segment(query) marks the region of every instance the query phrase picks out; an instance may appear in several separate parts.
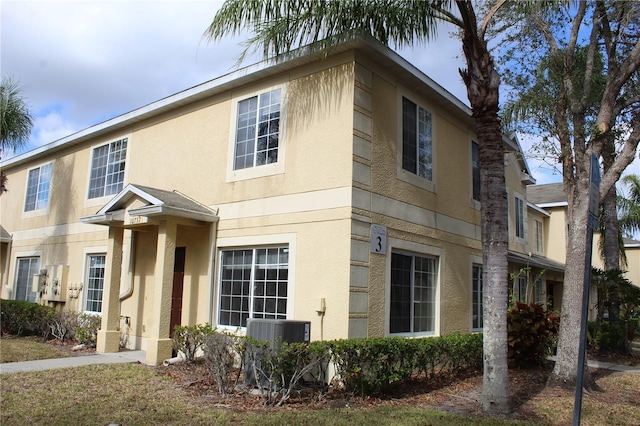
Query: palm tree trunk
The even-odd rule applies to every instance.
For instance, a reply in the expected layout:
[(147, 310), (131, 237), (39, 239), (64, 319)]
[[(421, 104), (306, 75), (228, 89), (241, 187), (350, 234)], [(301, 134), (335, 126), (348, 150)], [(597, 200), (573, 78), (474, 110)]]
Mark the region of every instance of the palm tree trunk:
[(489, 114), (477, 118), (479, 140), (486, 141), (480, 145), (479, 158), (482, 184), (481, 201), (483, 265), (483, 314), (484, 318), (483, 331), (484, 372), (483, 376), (482, 405), (485, 412), (492, 414), (503, 414), (511, 412), (509, 377), (507, 358), (508, 342), (507, 338), (508, 278), (508, 236), (507, 232), (508, 208), (504, 171), (503, 149), (499, 122), (496, 115)]
[(465, 21), (465, 25), (462, 43), (468, 69), (460, 71), (466, 87), (476, 125), (479, 149), (479, 164), (481, 172), (481, 222), (483, 257), (483, 345), (484, 361), (482, 399), (482, 410), (488, 414), (509, 414), (512, 410), (510, 396), (509, 376), (507, 358), (508, 349), (507, 328), (508, 288), (508, 208), (504, 167), (504, 153), (500, 120), (498, 116), (500, 79), (485, 40), (478, 30), (473, 8), (469, 2), (459, 0), (458, 6)]

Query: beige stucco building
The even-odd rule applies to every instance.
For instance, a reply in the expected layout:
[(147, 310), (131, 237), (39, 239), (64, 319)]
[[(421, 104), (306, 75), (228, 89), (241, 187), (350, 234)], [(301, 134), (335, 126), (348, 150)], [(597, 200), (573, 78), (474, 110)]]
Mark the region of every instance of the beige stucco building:
[[(145, 350), (152, 365), (170, 356), (172, 326), (205, 323), (242, 332), (248, 318), (310, 320), (312, 340), (377, 336), (426, 336), (478, 330), (482, 328), (482, 302), (479, 182), (474, 126), (469, 108), (388, 48), (362, 37), (337, 46), (327, 57), (302, 50), (286, 58), (260, 63), (186, 90), (1, 163), (10, 191), (0, 196), (2, 297), (47, 303), (63, 309), (101, 314), (98, 351), (117, 351), (121, 345)], [(504, 137), (510, 221), (510, 265), (516, 298), (544, 301), (552, 283), (562, 283), (563, 259), (555, 255), (553, 214), (527, 201), (527, 186), (533, 182), (517, 141)]]

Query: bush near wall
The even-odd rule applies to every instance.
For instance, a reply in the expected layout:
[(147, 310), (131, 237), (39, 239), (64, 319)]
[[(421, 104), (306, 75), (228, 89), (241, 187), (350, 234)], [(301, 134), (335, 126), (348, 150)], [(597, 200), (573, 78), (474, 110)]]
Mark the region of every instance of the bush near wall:
[(542, 365), (553, 351), (553, 345), (559, 329), (559, 318), (554, 312), (545, 310), (542, 304), (534, 303), (528, 304), (516, 302), (515, 306), (509, 309), (507, 317), (508, 321), (508, 359), (520, 367), (528, 367)]
[(56, 314), (54, 308), (31, 302), (16, 300), (6, 300), (2, 299), (0, 302), (0, 329), (3, 334), (10, 334), (18, 336), (29, 335), (41, 335), (46, 339), (50, 332), (49, 323)]
[[(318, 341), (307, 343), (284, 344), (277, 350), (268, 350), (267, 346), (247, 339), (243, 347), (259, 345), (262, 350), (262, 356), (258, 363), (248, 361), (244, 368), (260, 368), (256, 375), (258, 382), (268, 383), (268, 389), (263, 393), (267, 404), (282, 404), (296, 387), (309, 380), (317, 385), (321, 396), (329, 390), (329, 384), (338, 386), (352, 394), (371, 395), (381, 391), (392, 383), (415, 379), (431, 380), (437, 377), (451, 377), (464, 373), (481, 371), (483, 354), (482, 334), (456, 334), (438, 337), (412, 338), (393, 337)], [(234, 346), (239, 346), (238, 339), (216, 339), (208, 338), (208, 342), (216, 344), (215, 348), (204, 348), (205, 362), (210, 363), (219, 358), (224, 365), (208, 367), (211, 372), (231, 372), (231, 358), (206, 356), (212, 352), (223, 351), (219, 346), (225, 341)], [(335, 375), (332, 379), (326, 375), (329, 364), (335, 368)], [(223, 353), (239, 353), (231, 347)], [(222, 393), (230, 390), (221, 388)], [(224, 382), (224, 386), (228, 386), (230, 382)]]
[(36, 303), (16, 300), (0, 300), (0, 327), (2, 334), (9, 334), (17, 336), (32, 335), (41, 335), (45, 341), (52, 337), (62, 342), (66, 340), (74, 341), (91, 347), (95, 346), (97, 333), (101, 325), (101, 317), (96, 315), (67, 311), (56, 312), (53, 307), (42, 305)]
[(383, 338), (349, 339), (326, 342), (332, 354), (332, 359), (336, 366), (337, 374), (347, 390), (364, 396), (379, 392), (392, 383), (415, 378), (433, 379), (437, 377), (452, 376), (471, 371), (481, 371), (483, 353), (482, 334), (454, 334), (438, 337), (414, 338), (391, 337)]

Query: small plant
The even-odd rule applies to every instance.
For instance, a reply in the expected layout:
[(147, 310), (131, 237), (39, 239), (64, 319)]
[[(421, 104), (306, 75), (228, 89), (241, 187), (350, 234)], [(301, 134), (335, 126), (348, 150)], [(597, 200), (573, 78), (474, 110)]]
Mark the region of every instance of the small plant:
[(52, 336), (61, 342), (68, 339), (71, 340), (75, 339), (78, 326), (78, 313), (71, 311), (64, 311), (56, 313), (50, 320), (49, 323), (50, 332)]
[(197, 353), (202, 350), (205, 344), (206, 338), (216, 332), (215, 328), (208, 323), (205, 324), (203, 324), (188, 326), (183, 326), (179, 325), (175, 327), (173, 338), (172, 337), (174, 351), (175, 350), (183, 353), (186, 361), (193, 361)]
[(315, 382), (319, 379), (324, 382), (324, 372), (331, 356), (330, 347), (322, 342), (317, 345), (306, 343), (296, 343), (276, 342), (275, 347), (271, 346), (269, 342), (258, 342), (253, 339), (247, 338), (247, 344), (245, 369), (248, 369), (250, 379), (253, 380), (266, 404), (280, 406), (284, 404), (295, 391), (301, 390), (300, 386), (307, 376)]
[(515, 306), (508, 311), (508, 358), (520, 366), (542, 365), (551, 351), (550, 343), (557, 334), (559, 327), (559, 318), (552, 312), (544, 310), (543, 305), (534, 303), (530, 304), (516, 302)]
[(246, 338), (223, 332), (217, 332), (205, 337), (204, 353), (204, 357), (210, 375), (215, 381), (218, 386), (219, 393), (224, 394), (231, 392), (240, 381), (242, 369), (244, 363), (246, 348)]
[(97, 337), (97, 333), (101, 326), (101, 316), (86, 313), (82, 313), (77, 316), (77, 326), (75, 332), (75, 339), (79, 344), (83, 344), (89, 347), (95, 347)]

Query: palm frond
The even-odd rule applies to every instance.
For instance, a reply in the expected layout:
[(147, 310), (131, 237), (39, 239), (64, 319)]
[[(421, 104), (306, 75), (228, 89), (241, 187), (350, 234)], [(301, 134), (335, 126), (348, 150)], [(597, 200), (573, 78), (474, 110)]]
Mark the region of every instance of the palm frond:
[[(265, 0), (227, 0), (216, 14), (212, 22), (205, 32), (204, 37), (210, 41), (218, 40), (227, 35), (237, 35), (245, 31), (252, 34), (247, 43), (247, 49), (261, 49), (265, 58), (278, 55), (304, 45), (316, 43), (322, 40), (332, 40), (331, 44), (358, 33), (367, 34), (385, 44), (400, 47), (428, 41), (436, 35), (438, 21), (455, 22), (455, 16), (450, 12), (452, 0)], [(329, 47), (330, 43), (324, 42), (323, 48)]]

